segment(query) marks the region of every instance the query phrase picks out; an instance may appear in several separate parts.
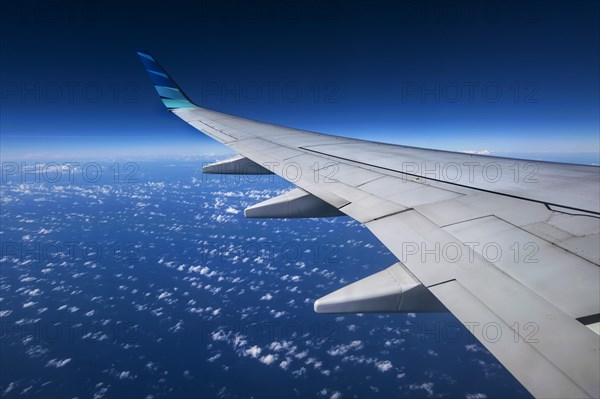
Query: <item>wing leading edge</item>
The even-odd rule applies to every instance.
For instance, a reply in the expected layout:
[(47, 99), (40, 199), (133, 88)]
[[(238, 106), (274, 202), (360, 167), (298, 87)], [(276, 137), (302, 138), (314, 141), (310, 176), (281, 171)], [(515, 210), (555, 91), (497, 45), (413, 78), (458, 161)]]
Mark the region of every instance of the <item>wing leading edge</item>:
[[(173, 113), (197, 129), (242, 155), (218, 164), (252, 165), (252, 170), (240, 169), (241, 173), (274, 173), (298, 186), (297, 190), (247, 209), (249, 217), (316, 217), (345, 214), (365, 224), (399, 260), (398, 264), (322, 298), (315, 305), (316, 311), (426, 311), (448, 309), (481, 341), (535, 397), (600, 397), (600, 339), (595, 331), (600, 313), (600, 198), (600, 168), (584, 166), (471, 155), (350, 139), (272, 125), (205, 109), (194, 104), (159, 64), (147, 52), (137, 52), (165, 106)], [(491, 243), (507, 252), (517, 244), (526, 244), (535, 249), (535, 260), (529, 252), (491, 258), (484, 248)], [(464, 255), (459, 257), (431, 256), (431, 248), (454, 248)], [(212, 166), (209, 173), (232, 173)], [(493, 329), (499, 331), (500, 336), (490, 336)]]

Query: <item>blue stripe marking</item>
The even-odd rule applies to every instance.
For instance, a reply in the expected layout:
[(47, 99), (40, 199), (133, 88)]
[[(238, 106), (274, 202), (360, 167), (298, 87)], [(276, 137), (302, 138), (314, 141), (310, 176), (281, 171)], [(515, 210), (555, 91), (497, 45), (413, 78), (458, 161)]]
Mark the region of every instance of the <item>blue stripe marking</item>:
[(164, 73), (160, 67), (153, 61), (142, 58), (140, 58), (140, 59), (144, 65), (144, 67), (148, 70), (154, 71), (155, 72)]
[(147, 71), (158, 75), (168, 79), (168, 76), (161, 72), (157, 72), (149, 70)]
[(162, 101), (166, 107), (170, 109), (185, 108), (196, 108), (196, 105), (192, 103), (170, 78), (166, 73), (150, 55), (141, 52), (137, 52), (141, 61), (144, 66)]
[(161, 76), (149, 73), (150, 78), (152, 82), (155, 86), (172, 87), (174, 88), (174, 84), (170, 79), (161, 77)]
[(141, 52), (137, 52), (138, 55), (146, 58), (153, 61), (155, 60), (149, 55)]
[(187, 101), (187, 100), (181, 93), (178, 89), (176, 89), (168, 87), (159, 86), (155, 86), (156, 89), (160, 96), (169, 99), (182, 100)]
[(166, 107), (170, 109), (179, 108), (196, 108), (196, 106), (188, 101), (177, 100), (165, 99), (163, 98), (162, 100)]

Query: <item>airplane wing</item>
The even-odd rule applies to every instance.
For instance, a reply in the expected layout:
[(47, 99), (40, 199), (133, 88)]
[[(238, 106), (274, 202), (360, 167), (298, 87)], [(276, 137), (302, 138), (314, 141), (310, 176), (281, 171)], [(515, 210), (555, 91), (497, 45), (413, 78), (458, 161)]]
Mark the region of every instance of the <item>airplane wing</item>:
[(205, 166), (204, 173), (276, 174), (298, 186), (294, 190), (245, 209), (246, 217), (318, 217), (347, 215), (364, 224), (399, 260), (396, 264), (327, 295), (315, 302), (316, 312), (425, 312), (450, 310), (506, 368), (536, 397), (600, 397), (600, 167), (509, 159), (394, 145), (335, 136), (283, 127), (213, 111), (195, 105), (147, 52), (138, 52), (139, 56), (166, 107), (174, 114), (205, 134), (235, 150), (240, 156)]

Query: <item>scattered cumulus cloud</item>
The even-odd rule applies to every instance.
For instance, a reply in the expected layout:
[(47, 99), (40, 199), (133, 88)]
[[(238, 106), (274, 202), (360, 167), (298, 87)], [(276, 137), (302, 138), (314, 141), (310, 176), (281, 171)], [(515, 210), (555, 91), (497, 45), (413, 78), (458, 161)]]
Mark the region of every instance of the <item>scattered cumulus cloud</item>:
[(263, 363), (267, 365), (270, 365), (277, 360), (277, 355), (269, 354), (267, 354), (259, 359), (261, 363)]
[(246, 354), (252, 356), (253, 358), (257, 358), (260, 354), (262, 350), (261, 349), (261, 348), (255, 345), (245, 351)]
[(65, 366), (69, 363), (70, 363), (72, 359), (70, 358), (65, 359), (61, 360), (57, 359), (51, 359), (51, 360), (47, 362), (46, 367), (50, 367), (61, 368)]
[(388, 360), (384, 360), (384, 361), (377, 362), (376, 365), (377, 369), (381, 372), (386, 372), (392, 368), (393, 367), (392, 363)]

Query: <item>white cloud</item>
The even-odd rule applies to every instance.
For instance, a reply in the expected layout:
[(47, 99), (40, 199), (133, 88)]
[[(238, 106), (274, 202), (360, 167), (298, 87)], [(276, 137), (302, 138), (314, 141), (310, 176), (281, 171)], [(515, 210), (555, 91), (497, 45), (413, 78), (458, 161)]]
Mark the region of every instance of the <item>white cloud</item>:
[(269, 345), (269, 349), (276, 352), (280, 351), (285, 350), (292, 352), (297, 348), (292, 345), (294, 343), (291, 341), (274, 341)]
[(284, 311), (278, 311), (272, 310), (271, 309), (270, 314), (272, 314), (274, 318), (278, 318), (283, 316), (287, 313)]
[(71, 358), (67, 358), (67, 359), (60, 360), (56, 359), (52, 359), (49, 361), (47, 363), (45, 367), (52, 367), (59, 368), (63, 367), (69, 363), (70, 363), (72, 359)]
[(219, 223), (224, 223), (229, 221), (233, 219), (230, 217), (225, 216), (221, 214), (217, 215), (211, 215), (211, 219), (214, 220)]
[(222, 354), (218, 353), (213, 356), (207, 359), (208, 362), (213, 362), (221, 357), (221, 355)]
[(192, 272), (199, 273), (202, 275), (209, 277), (212, 277), (217, 274), (215, 271), (210, 271), (209, 267), (203, 266), (191, 266), (188, 268), (188, 272)]
[(161, 299), (164, 299), (170, 297), (172, 294), (168, 292), (164, 291), (166, 292), (162, 292), (158, 297), (159, 301)]
[(359, 350), (363, 348), (364, 346), (360, 340), (356, 340), (351, 342), (351, 343), (346, 345), (342, 344), (332, 347), (331, 349), (327, 351), (328, 354), (332, 356), (338, 356), (346, 354), (348, 351), (353, 350)]
[(176, 324), (167, 330), (173, 333), (177, 333), (183, 329), (183, 320), (179, 320)]
[(245, 351), (246, 354), (252, 356), (253, 358), (257, 358), (260, 354), (262, 350), (261, 349), (261, 348), (255, 345), (256, 346), (254, 346), (250, 348)]
[(274, 297), (269, 293), (268, 293), (264, 295), (260, 298), (260, 300), (269, 301)]
[(466, 346), (465, 344), (465, 349), (470, 352), (478, 352), (482, 351), (482, 348), (477, 344), (467, 344)]
[(279, 365), (280, 368), (284, 370), (287, 370), (290, 364), (291, 364), (291, 360), (285, 359), (287, 360), (283, 360)]
[(120, 380), (127, 379), (132, 379), (134, 378), (129, 371), (121, 371), (117, 376), (117, 378), (122, 379)]
[(419, 385), (417, 384), (410, 384), (409, 386), (410, 390), (422, 390), (426, 391), (428, 396), (430, 397), (434, 395), (433, 386), (433, 382), (426, 382), (428, 383), (423, 383)]
[(222, 329), (212, 333), (211, 338), (212, 336), (212, 340), (217, 341), (227, 341), (227, 335)]
[(15, 382), (11, 382), (8, 386), (3, 393), (3, 396), (6, 395), (10, 392), (15, 388)]
[(306, 369), (305, 367), (301, 367), (301, 368), (292, 372), (292, 374), (296, 377), (298, 377), (306, 373)]
[(267, 365), (269, 365), (276, 361), (277, 359), (277, 355), (269, 354), (265, 356), (264, 356), (259, 359), (261, 363), (263, 363)]
[(476, 393), (472, 394), (466, 394), (466, 399), (487, 399), (487, 395), (483, 393)]
[(393, 367), (392, 363), (388, 360), (384, 360), (386, 361), (381, 361), (376, 363), (376, 366), (380, 372), (386, 372), (392, 368)]

